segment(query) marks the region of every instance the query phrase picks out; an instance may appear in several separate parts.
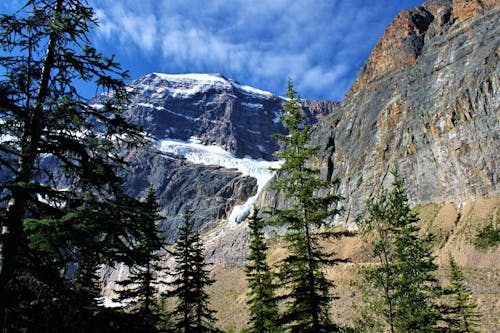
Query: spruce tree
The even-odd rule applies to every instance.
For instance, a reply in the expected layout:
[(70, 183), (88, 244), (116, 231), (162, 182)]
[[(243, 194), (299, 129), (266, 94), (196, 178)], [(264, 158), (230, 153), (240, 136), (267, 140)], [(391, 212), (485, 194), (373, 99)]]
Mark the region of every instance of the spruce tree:
[(158, 310), (159, 289), (163, 276), (164, 269), (161, 264), (161, 257), (160, 252), (165, 244), (163, 239), (157, 227), (156, 222), (162, 218), (156, 196), (153, 186), (149, 186), (147, 194), (145, 199), (141, 206), (136, 208), (142, 212), (136, 222), (138, 226), (143, 232), (140, 237), (133, 240), (134, 255), (135, 257), (134, 264), (129, 268), (130, 274), (126, 280), (118, 282), (122, 288), (116, 291), (119, 297), (118, 301), (130, 304), (132, 313), (139, 313), (142, 317), (142, 325), (149, 328), (150, 332), (155, 326), (159, 318)]
[(247, 259), (248, 262), (245, 268), (249, 290), (248, 295), (250, 298), (248, 302), (250, 312), (249, 329), (248, 333), (265, 333), (278, 332), (278, 309), (274, 291), (275, 287), (273, 283), (273, 274), (267, 262), (267, 253), (268, 248), (265, 242), (263, 230), (264, 220), (258, 216), (258, 210), (255, 209), (249, 220), (250, 235), (251, 239), (250, 244), (250, 253)]
[[(87, 330), (95, 313), (92, 309), (99, 305), (94, 270), (101, 265), (130, 259), (130, 248), (125, 240), (133, 237), (137, 230), (131, 222), (133, 200), (123, 195), (122, 180), (116, 173), (124, 166), (122, 149), (139, 140), (139, 130), (125, 122), (121, 113), (126, 101), (123, 85), (126, 74), (113, 60), (100, 54), (90, 45), (87, 35), (95, 22), (92, 9), (83, 0), (32, 0), (13, 15), (1, 15), (0, 20), (0, 46), (3, 52), (0, 58), (2, 77), (0, 81), (0, 205), (1, 214), (0, 261), (0, 327), (5, 330), (28, 331)], [(76, 82), (91, 82), (107, 93), (102, 107), (93, 107), (77, 91)]]
[(175, 259), (176, 263), (175, 271), (173, 273), (174, 280), (168, 284), (172, 289), (165, 295), (168, 297), (175, 297), (177, 302), (175, 309), (170, 313), (174, 331), (186, 333), (219, 332), (214, 327), (215, 319), (213, 315), (216, 312), (209, 308), (209, 298), (205, 289), (214, 282), (209, 276), (209, 272), (206, 268), (203, 246), (198, 232), (194, 230), (194, 226), (191, 218), (193, 213), (186, 211), (184, 217), (184, 223), (179, 229), (179, 237), (171, 253)]
[(287, 231), (284, 237), (289, 254), (280, 264), (278, 276), (281, 284), (286, 290), (287, 294), (283, 297), (286, 301), (286, 309), (281, 319), (282, 324), (293, 332), (333, 332), (339, 329), (331, 323), (329, 316), (330, 303), (333, 298), (331, 293), (334, 283), (327, 278), (325, 269), (341, 261), (331, 253), (326, 253), (319, 242), (343, 234), (333, 230), (329, 222), (339, 211), (336, 207), (340, 197), (335, 194), (330, 194), (333, 182), (319, 179), (319, 170), (311, 166), (313, 159), (319, 148), (310, 145), (311, 126), (307, 124), (302, 112), (299, 98), (293, 90), (290, 80), (288, 86), (288, 101), (283, 105), (284, 111), (281, 120), (285, 128), (289, 131), (289, 135), (276, 135), (286, 147), (275, 155), (284, 162), (278, 172), (278, 179), (273, 187), (283, 192), (289, 208), (276, 208), (271, 211), (274, 223), (286, 225)]
[(419, 236), (418, 215), (410, 209), (403, 185), (396, 170), (390, 170), (394, 178), (390, 193), (382, 187), (377, 198), (370, 201), (367, 206), (369, 214), (369, 218), (361, 222), (365, 237), (371, 250), (371, 254), (377, 261), (377, 265), (363, 270), (363, 283), (373, 289), (367, 288), (368, 293), (376, 296), (368, 299), (368, 306), (373, 312), (367, 316), (376, 322), (380, 318), (391, 332), (429, 332), (437, 330), (437, 323), (440, 317), (435, 304), (436, 298), (441, 291), (437, 283), (435, 273), (437, 266), (434, 262), (431, 246), (432, 236), (423, 237)]
[(457, 263), (450, 254), (448, 259), (449, 269), (449, 275), (450, 285), (444, 289), (447, 296), (447, 301), (443, 308), (445, 315), (444, 321), (447, 323), (447, 332), (460, 333), (470, 333), (479, 332), (477, 329), (477, 322), (479, 315), (476, 309), (477, 305), (471, 300), (470, 295), (464, 284), (464, 276)]

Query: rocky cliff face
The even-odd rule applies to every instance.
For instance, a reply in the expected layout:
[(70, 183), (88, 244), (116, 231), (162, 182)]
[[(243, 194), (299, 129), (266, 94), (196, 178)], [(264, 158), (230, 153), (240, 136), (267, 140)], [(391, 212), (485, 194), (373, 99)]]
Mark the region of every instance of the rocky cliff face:
[(141, 197), (150, 184), (154, 185), (157, 195), (157, 200), (166, 219), (160, 225), (168, 243), (175, 242), (178, 228), (182, 223), (185, 210), (189, 209), (193, 211), (193, 220), (197, 229), (204, 233), (210, 231), (216, 227), (222, 220), (226, 220), (234, 206), (244, 203), (247, 199), (256, 193), (257, 187), (256, 179), (243, 175), (236, 170), (228, 169), (217, 166), (210, 166), (191, 163), (181, 158), (161, 152), (153, 147), (149, 147), (130, 154), (128, 161), (130, 165), (126, 183), (127, 193), (135, 197)]
[(325, 177), (340, 179), (340, 193), (346, 198), (344, 219), (352, 220), (363, 211), (364, 203), (380, 184), (389, 182), (388, 169), (396, 166), (403, 178), (413, 203), (454, 202), (458, 204), (480, 197), (499, 194), (499, 137), (500, 131), (499, 112), (500, 98), (498, 92), (499, 80), (500, 30), (498, 1), (459, 1), (431, 0), (419, 7), (400, 13), (386, 30), (341, 104), (339, 112), (330, 114), (319, 125), (314, 134), (314, 143), (321, 145), (322, 151), (319, 162)]

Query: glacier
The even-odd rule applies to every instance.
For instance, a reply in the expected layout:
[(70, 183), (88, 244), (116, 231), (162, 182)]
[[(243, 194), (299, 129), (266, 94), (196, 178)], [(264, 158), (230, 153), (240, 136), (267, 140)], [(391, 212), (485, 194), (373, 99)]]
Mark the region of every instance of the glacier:
[(257, 179), (257, 193), (253, 196), (248, 198), (246, 202), (233, 208), (228, 220), (228, 226), (234, 225), (244, 220), (251, 212), (254, 202), (265, 186), (271, 179), (274, 175), (277, 169), (281, 167), (283, 161), (269, 161), (261, 159), (253, 159), (249, 157), (240, 158), (218, 146), (201, 144), (200, 140), (195, 137), (191, 137), (189, 141), (167, 138), (157, 141), (155, 145), (160, 151), (182, 157), (191, 163), (207, 165), (214, 165), (237, 170), (243, 174)]

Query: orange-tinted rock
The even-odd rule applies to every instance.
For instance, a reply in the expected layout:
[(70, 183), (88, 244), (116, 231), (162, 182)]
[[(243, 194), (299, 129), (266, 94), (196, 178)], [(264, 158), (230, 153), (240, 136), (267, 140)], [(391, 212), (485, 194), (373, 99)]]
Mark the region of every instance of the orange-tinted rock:
[(361, 69), (360, 74), (355, 84), (362, 86), (383, 74), (405, 68), (414, 63), (421, 51), (423, 44), (423, 34), (427, 29), (433, 18), (431, 14), (421, 6), (415, 9), (402, 11), (387, 28), (379, 41), (374, 48), (364, 67)]
[(453, 20), (458, 20), (460, 23), (484, 14), (487, 10), (488, 11), (492, 9), (499, 4), (499, 0), (453, 0)]
[(347, 199), (343, 202), (346, 213), (343, 219), (352, 220), (364, 212), (364, 204), (381, 184), (389, 185), (388, 169), (397, 167), (405, 182), (411, 202), (417, 204), (432, 202), (462, 202), (484, 196), (493, 196), (500, 193), (500, 178), (498, 141), (500, 109), (499, 86), (500, 68), (499, 63), (500, 27), (498, 23), (500, 1), (474, 1), (457, 10), (459, 2), (450, 0), (429, 0), (420, 7), (400, 13), (387, 29), (358, 75), (356, 82), (346, 95), (337, 112), (326, 117), (314, 132), (315, 144), (321, 145), (322, 174), (340, 180), (338, 193)]

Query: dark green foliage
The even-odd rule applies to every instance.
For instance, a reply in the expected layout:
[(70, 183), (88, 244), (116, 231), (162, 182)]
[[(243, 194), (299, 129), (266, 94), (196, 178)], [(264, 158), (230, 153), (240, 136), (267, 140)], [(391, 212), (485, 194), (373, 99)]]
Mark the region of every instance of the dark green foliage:
[(192, 213), (186, 210), (184, 222), (186, 222), (179, 229), (179, 238), (175, 245), (174, 249), (171, 253), (175, 259), (176, 263), (175, 271), (173, 273), (174, 280), (169, 284), (172, 290), (167, 293), (167, 297), (175, 297), (177, 302), (175, 308), (170, 314), (174, 332), (192, 333), (211, 332), (219, 332), (213, 326), (215, 322), (214, 311), (209, 308), (209, 298), (205, 290), (209, 286), (213, 284), (213, 280), (209, 277), (209, 272), (206, 268), (207, 264), (205, 263), (203, 246), (197, 231), (193, 230), (193, 223), (191, 220)]
[(371, 296), (366, 298), (368, 312), (363, 313), (365, 317), (360, 319), (367, 325), (364, 330), (369, 331), (370, 326), (374, 331), (381, 325), (389, 327), (390, 332), (431, 332), (437, 329), (437, 322), (440, 316), (436, 309), (434, 302), (440, 291), (434, 273), (437, 267), (434, 263), (431, 248), (432, 237), (419, 237), (418, 215), (410, 209), (403, 185), (396, 171), (392, 170), (394, 178), (391, 191), (381, 190), (377, 198), (370, 201), (368, 205), (369, 218), (361, 223), (371, 254), (377, 261), (377, 265), (363, 270), (363, 283), (368, 287), (365, 291)]
[(323, 250), (319, 241), (342, 235), (332, 230), (327, 221), (340, 212), (335, 208), (340, 196), (330, 193), (333, 183), (319, 179), (319, 170), (310, 166), (318, 148), (309, 145), (311, 128), (301, 113), (300, 101), (289, 82), (288, 87), (288, 100), (284, 105), (284, 113), (281, 119), (282, 123), (289, 130), (289, 135), (277, 135), (278, 139), (285, 144), (286, 148), (276, 154), (277, 158), (285, 161), (278, 172), (279, 177), (274, 188), (283, 192), (289, 203), (288, 208), (277, 208), (271, 211), (275, 223), (287, 225), (287, 231), (284, 237), (289, 254), (281, 263), (279, 269), (279, 279), (282, 286), (286, 289), (287, 293), (282, 299), (286, 300), (286, 309), (281, 319), (282, 324), (293, 332), (333, 332), (339, 329), (331, 323), (329, 316), (330, 303), (333, 298), (331, 291), (335, 284), (326, 277), (324, 269), (340, 261)]
[(258, 215), (258, 211), (254, 211), (249, 221), (250, 235), (251, 239), (250, 246), (250, 253), (248, 257), (248, 263), (245, 267), (249, 290), (248, 295), (250, 298), (248, 302), (250, 313), (250, 326), (248, 332), (255, 333), (268, 333), (280, 331), (277, 325), (279, 315), (274, 293), (275, 289), (273, 282), (273, 275), (267, 262), (267, 256), (266, 252), (268, 248), (265, 242), (263, 231), (264, 221)]
[(442, 311), (445, 315), (444, 320), (447, 323), (446, 332), (459, 333), (470, 333), (479, 332), (476, 328), (479, 315), (476, 310), (477, 304), (473, 303), (467, 290), (464, 284), (464, 277), (462, 272), (457, 264), (451, 255), (449, 255), (449, 273), (450, 285), (445, 288), (446, 300), (447, 300), (446, 304), (442, 306)]
[[(110, 311), (101, 308), (96, 270), (101, 264), (133, 261), (133, 251), (128, 240), (139, 237), (142, 231), (137, 229), (134, 223), (136, 202), (122, 194), (122, 180), (116, 172), (123, 167), (122, 148), (139, 141), (139, 131), (124, 121), (121, 108), (126, 102), (123, 86), (126, 75), (114, 61), (101, 55), (88, 43), (87, 34), (95, 23), (92, 10), (83, 0), (31, 0), (15, 15), (1, 15), (0, 20), (0, 46), (3, 52), (0, 61), (2, 77), (0, 81), (0, 208), (2, 234), (0, 240), (0, 325), (4, 330), (21, 331), (97, 331), (106, 326)], [(75, 88), (75, 81), (93, 82), (102, 89), (109, 92), (102, 108), (91, 107)]]
[(141, 321), (145, 327), (150, 327), (149, 331), (152, 331), (159, 319), (159, 312), (158, 305), (159, 293), (158, 289), (162, 279), (164, 269), (160, 263), (161, 257), (159, 251), (163, 249), (164, 241), (155, 223), (161, 218), (154, 188), (150, 185), (145, 200), (141, 206), (136, 208), (143, 214), (136, 218), (137, 228), (143, 231), (139, 238), (133, 240), (132, 245), (135, 250), (134, 257), (134, 263), (130, 268), (130, 275), (126, 280), (118, 282), (122, 288), (116, 291), (119, 297), (118, 301), (127, 303), (130, 307), (131, 312), (140, 314), (142, 317)]
[(498, 222), (495, 224), (488, 224), (477, 233), (473, 242), (476, 247), (483, 250), (498, 246), (500, 243), (500, 230), (496, 224), (498, 224)]

